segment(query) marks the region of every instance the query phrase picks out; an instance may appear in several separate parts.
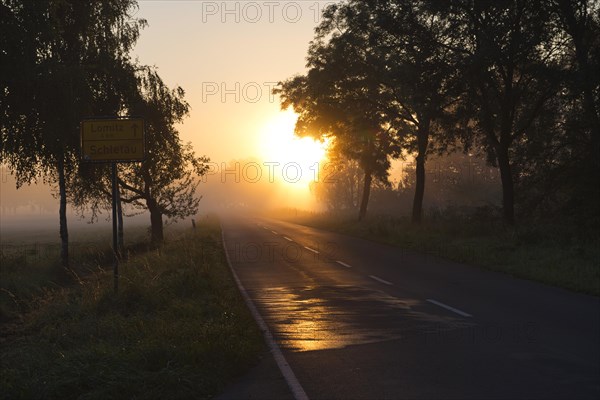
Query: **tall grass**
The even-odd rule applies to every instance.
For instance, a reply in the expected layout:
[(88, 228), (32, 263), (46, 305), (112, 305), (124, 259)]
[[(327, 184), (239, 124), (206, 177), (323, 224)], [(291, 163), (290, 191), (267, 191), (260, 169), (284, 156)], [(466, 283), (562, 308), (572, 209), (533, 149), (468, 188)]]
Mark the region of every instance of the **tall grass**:
[(159, 249), (133, 256), (121, 266), (120, 289), (116, 296), (113, 291), (111, 273), (98, 270), (84, 279), (77, 286), (49, 288), (37, 296), (20, 323), (3, 332), (1, 351), (0, 397), (5, 398), (65, 398), (99, 399), (114, 398), (208, 398), (220, 392), (228, 382), (254, 364), (263, 348), (261, 335), (238, 292), (225, 261), (220, 240), (218, 221), (211, 219), (206, 221), (194, 232), (183, 233)]

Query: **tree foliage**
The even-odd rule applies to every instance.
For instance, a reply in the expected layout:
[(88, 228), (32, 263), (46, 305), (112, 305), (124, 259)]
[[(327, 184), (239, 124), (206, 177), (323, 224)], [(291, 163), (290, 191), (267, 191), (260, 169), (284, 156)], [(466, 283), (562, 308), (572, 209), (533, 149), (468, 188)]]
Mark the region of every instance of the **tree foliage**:
[[(338, 139), (337, 154), (349, 158), (344, 145), (349, 142), (360, 154), (372, 154), (344, 139), (360, 129), (368, 118), (393, 133), (386, 142), (393, 145), (379, 147), (378, 160), (390, 160), (407, 153), (415, 159), (415, 195), (413, 201), (413, 221), (420, 222), (425, 185), (425, 161), (428, 155), (453, 151), (458, 139), (466, 153), (487, 153), (488, 163), (498, 168), (501, 178), (503, 219), (508, 226), (516, 222), (515, 204), (543, 216), (544, 212), (559, 212), (598, 225), (598, 184), (593, 182), (599, 174), (600, 46), (600, 7), (596, 0), (525, 1), (521, 0), (440, 2), (425, 0), (348, 0), (326, 7), (308, 52), (308, 74), (283, 82), (278, 90), (284, 107), (292, 105), (300, 115), (296, 129), (297, 134), (319, 137), (329, 135)], [(380, 176), (386, 176), (390, 163), (382, 163)], [(365, 135), (374, 141), (376, 129)]]
[[(180, 87), (169, 89), (153, 67), (138, 67), (135, 74), (135, 90), (126, 96), (125, 105), (128, 114), (144, 117), (147, 156), (142, 163), (120, 164), (118, 173), (121, 201), (134, 210), (148, 210), (150, 214), (151, 228), (151, 240), (155, 245), (163, 242), (163, 216), (174, 221), (197, 213), (201, 198), (196, 195), (199, 179), (207, 170), (208, 157), (196, 157), (191, 145), (182, 143), (175, 125), (182, 122), (189, 113), (189, 105), (184, 98), (184, 90)], [(75, 203), (81, 210), (90, 209), (94, 219), (101, 208), (108, 208), (111, 200), (111, 175), (108, 167), (96, 164), (83, 166), (82, 173), (71, 184)]]
[[(432, 148), (430, 139), (451, 116), (449, 112), (461, 94), (461, 74), (455, 67), (462, 54), (451, 51), (451, 45), (456, 41), (454, 30), (444, 22), (440, 16), (427, 10), (423, 2), (403, 1), (349, 2), (329, 6), (324, 12), (323, 21), (316, 30), (316, 36), (309, 50), (307, 80), (312, 91), (322, 95), (324, 88), (334, 88), (343, 94), (327, 99), (326, 104), (311, 110), (296, 98), (295, 104), (290, 80), (282, 85), (283, 106), (294, 103), (301, 116), (298, 127), (301, 131), (310, 114), (327, 113), (326, 106), (342, 110), (353, 117), (334, 135), (338, 138), (364, 124), (355, 118), (362, 112), (382, 129), (366, 133), (370, 140), (385, 144), (376, 147), (380, 152), (377, 159), (386, 161), (378, 165), (378, 176), (386, 177), (390, 158), (399, 158), (401, 147), (416, 151), (417, 177), (413, 210), (413, 221), (420, 222), (425, 184), (425, 158)], [(444, 147), (446, 136), (439, 136), (436, 144)], [(339, 116), (329, 114), (329, 120), (340, 121)], [(364, 155), (373, 153), (372, 149), (365, 149)], [(313, 79), (317, 73), (321, 79)], [(348, 102), (340, 101), (347, 96)]]
[(335, 34), (328, 42), (324, 39), (330, 32), (331, 19), (326, 19), (318, 28), (318, 33), (309, 50), (308, 63), (309, 71), (306, 76), (297, 76), (281, 83), (274, 93), (279, 94), (282, 100), (282, 109), (292, 106), (299, 116), (295, 132), (301, 136), (311, 136), (319, 140), (330, 139), (330, 152), (356, 161), (364, 173), (359, 219), (365, 218), (373, 178), (383, 183), (387, 182), (388, 171), (391, 157), (397, 156), (399, 149), (399, 140), (396, 126), (390, 124), (389, 103), (381, 100), (380, 86), (368, 69), (373, 65), (370, 48), (367, 44), (368, 37), (364, 35), (352, 35)]
[(193, 177), (205, 171), (205, 157), (196, 157), (190, 145), (182, 144), (174, 126), (188, 114), (189, 106), (185, 101), (183, 89), (169, 90), (152, 68), (138, 66), (129, 55), (147, 21), (133, 17), (138, 6), (136, 0), (111, 0), (83, 2), (78, 0), (47, 0), (33, 1), (1, 0), (0, 5), (0, 132), (0, 163), (6, 164), (14, 175), (18, 186), (41, 180), (58, 188), (60, 233), (62, 244), (61, 257), (63, 266), (68, 267), (67, 199), (71, 198), (78, 207), (88, 205), (96, 211), (102, 206), (106, 196), (108, 174), (106, 166), (80, 163), (80, 123), (82, 119), (92, 117), (136, 115), (146, 119), (148, 157), (144, 163), (120, 166), (121, 185), (125, 190), (121, 199), (135, 208), (147, 207), (151, 215), (154, 242), (162, 241), (162, 215), (175, 219), (195, 213), (200, 199), (194, 196), (198, 181)]
[(68, 267), (68, 235), (66, 211), (67, 201), (67, 182), (78, 167), (79, 143), (79, 123), (84, 116), (99, 115), (116, 115), (120, 110), (124, 89), (121, 85), (126, 82), (130, 63), (129, 53), (146, 21), (133, 18), (133, 11), (137, 6), (136, 0), (119, 0), (82, 2), (74, 0), (21, 1), (3, 0), (0, 6), (2, 33), (1, 49), (2, 65), (0, 96), (1, 118), (0, 162), (7, 164), (16, 177), (17, 185), (33, 182), (40, 177), (53, 184), (58, 185), (60, 201), (59, 216), (61, 243), (61, 259), (64, 267)]
[(120, 185), (125, 191), (124, 201), (139, 209), (147, 208), (150, 213), (152, 238), (152, 243), (160, 243), (163, 239), (163, 216), (173, 220), (181, 219), (197, 213), (200, 199), (195, 193), (200, 182), (199, 178), (207, 171), (208, 157), (196, 157), (190, 144), (182, 144), (175, 126), (189, 113), (189, 105), (184, 99), (184, 92), (181, 87), (171, 90), (165, 85), (155, 71), (147, 68), (140, 74), (139, 95), (140, 100), (132, 105), (131, 112), (136, 115), (144, 115), (146, 127), (147, 159), (140, 164), (134, 164), (122, 170), (120, 177)]
[(2, 137), (1, 146), (2, 161), (10, 165), (19, 185), (31, 182), (42, 175), (56, 172), (58, 162), (63, 159), (67, 173), (77, 164), (71, 161), (79, 156), (79, 124), (83, 116), (117, 114), (122, 106), (123, 87), (130, 65), (129, 53), (146, 21), (133, 18), (132, 13), (137, 5), (134, 0), (80, 2), (76, 1), (20, 1), (4, 0), (0, 6), (2, 21), (2, 91), (0, 97), (2, 112)]

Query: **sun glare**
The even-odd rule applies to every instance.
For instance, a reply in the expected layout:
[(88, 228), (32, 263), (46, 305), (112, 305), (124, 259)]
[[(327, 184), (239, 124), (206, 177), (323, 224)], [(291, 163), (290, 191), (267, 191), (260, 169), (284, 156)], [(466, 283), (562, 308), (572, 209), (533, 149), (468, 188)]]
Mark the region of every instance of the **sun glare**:
[(264, 162), (279, 163), (275, 165), (281, 173), (276, 175), (286, 182), (294, 184), (306, 184), (315, 179), (318, 172), (318, 164), (324, 159), (326, 151), (326, 144), (307, 137), (301, 138), (295, 136), (294, 129), (298, 117), (293, 111), (286, 111), (278, 114), (264, 126), (263, 139), (262, 144)]

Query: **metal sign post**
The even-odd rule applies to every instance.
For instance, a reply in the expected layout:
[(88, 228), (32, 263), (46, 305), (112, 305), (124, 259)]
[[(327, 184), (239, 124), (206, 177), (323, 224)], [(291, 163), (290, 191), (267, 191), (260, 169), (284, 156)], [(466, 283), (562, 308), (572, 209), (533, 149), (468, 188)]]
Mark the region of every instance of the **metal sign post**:
[(114, 285), (114, 291), (118, 294), (119, 266), (119, 247), (117, 217), (117, 205), (119, 192), (117, 170), (117, 163), (143, 161), (145, 157), (145, 139), (144, 120), (140, 118), (97, 118), (82, 120), (81, 125), (81, 157), (84, 162), (111, 163), (112, 191), (112, 216), (114, 265), (113, 263)]
[(112, 217), (113, 239), (113, 254), (114, 258), (113, 263), (114, 287), (115, 294), (118, 292), (118, 279), (119, 257), (117, 225), (117, 193), (118, 189), (117, 176), (117, 163), (113, 162), (111, 165), (112, 185)]

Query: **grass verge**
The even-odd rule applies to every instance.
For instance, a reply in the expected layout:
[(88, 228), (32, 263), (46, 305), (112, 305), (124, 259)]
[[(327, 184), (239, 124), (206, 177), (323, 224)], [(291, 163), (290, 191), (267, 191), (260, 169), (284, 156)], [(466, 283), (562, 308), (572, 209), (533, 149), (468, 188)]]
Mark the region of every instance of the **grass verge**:
[(190, 398), (200, 399), (212, 397), (256, 362), (264, 346), (261, 334), (238, 291), (224, 258), (218, 221), (213, 218), (198, 226), (197, 232), (182, 233), (159, 250), (136, 255), (121, 265), (120, 290), (117, 296), (113, 292), (111, 271), (98, 271), (75, 286), (49, 288), (29, 301), (35, 302), (19, 324), (3, 329), (0, 347), (1, 370), (0, 379), (0, 397), (9, 399), (26, 398), (96, 399), (117, 398), (171, 399)]
[(578, 292), (600, 296), (600, 248), (597, 237), (586, 240), (573, 239), (578, 235), (565, 226), (550, 225), (544, 226), (526, 226), (510, 228), (491, 218), (483, 218), (447, 215), (442, 217), (430, 218), (419, 226), (415, 226), (406, 218), (398, 218), (387, 216), (372, 216), (361, 222), (357, 221), (354, 215), (345, 216), (305, 212), (297, 210), (281, 210), (274, 215), (280, 219), (385, 243), (456, 261), (462, 262), (505, 273), (515, 277), (536, 281)]

